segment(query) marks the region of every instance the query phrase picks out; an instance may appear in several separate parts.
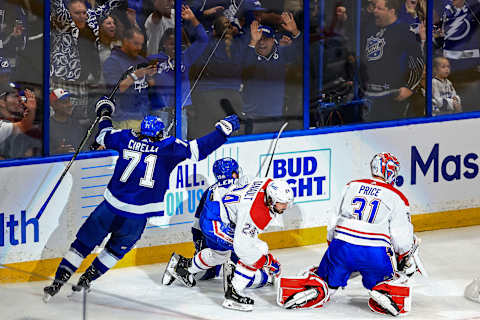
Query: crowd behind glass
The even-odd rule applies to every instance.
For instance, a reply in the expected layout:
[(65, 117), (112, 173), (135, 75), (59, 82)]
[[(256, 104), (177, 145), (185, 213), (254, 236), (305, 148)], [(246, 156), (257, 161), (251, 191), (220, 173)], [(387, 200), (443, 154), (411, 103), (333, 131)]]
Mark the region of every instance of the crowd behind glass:
[[(331, 1), (309, 0), (310, 29), (304, 30), (304, 9), (302, 0), (184, 0), (181, 9), (181, 115), (176, 116), (175, 75), (175, 13), (173, 0), (50, 0), (50, 48), (44, 48), (44, 3), (40, 0), (0, 0), (0, 159), (22, 158), (43, 155), (44, 106), (49, 106), (49, 154), (62, 154), (74, 152), (95, 117), (94, 102), (109, 91), (121, 79), (115, 99), (117, 109), (113, 117), (114, 127), (137, 129), (142, 118), (148, 114), (155, 114), (164, 121), (168, 134), (175, 135), (176, 119), (181, 119), (181, 139), (191, 139), (202, 136), (211, 130), (215, 120), (234, 113), (241, 118), (240, 135), (277, 131), (285, 121), (289, 122), (288, 130), (304, 129), (303, 66), (303, 37), (309, 38), (310, 128), (426, 116), (426, 0), (362, 0), (360, 13), (356, 1)], [(478, 110), (477, 98), (480, 87), (480, 2), (471, 0), (434, 1), (432, 104), (432, 116)], [(49, 53), (49, 102), (43, 101), (44, 52)], [(86, 144), (96, 150), (93, 140)]]

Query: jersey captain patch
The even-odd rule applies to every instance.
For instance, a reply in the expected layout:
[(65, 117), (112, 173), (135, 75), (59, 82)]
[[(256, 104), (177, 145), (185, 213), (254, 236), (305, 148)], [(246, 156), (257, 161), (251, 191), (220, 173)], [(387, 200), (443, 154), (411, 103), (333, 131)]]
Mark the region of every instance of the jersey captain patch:
[(371, 36), (367, 38), (366, 49), (366, 56), (368, 61), (373, 61), (381, 59), (383, 56), (384, 47), (386, 43), (384, 38), (383, 38), (376, 36)]

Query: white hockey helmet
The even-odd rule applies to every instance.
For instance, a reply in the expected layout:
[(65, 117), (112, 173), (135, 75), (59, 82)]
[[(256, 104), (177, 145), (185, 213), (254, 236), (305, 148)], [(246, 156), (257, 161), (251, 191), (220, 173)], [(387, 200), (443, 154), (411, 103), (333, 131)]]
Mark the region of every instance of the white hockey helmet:
[(266, 194), (266, 202), (269, 209), (272, 214), (279, 214), (283, 213), (283, 209), (280, 213), (277, 209), (275, 205), (278, 203), (282, 203), (287, 204), (287, 208), (292, 205), (294, 196), (293, 191), (290, 186), (286, 181), (277, 179), (270, 182), (267, 186), (265, 196)]
[(378, 177), (382, 179), (389, 184), (393, 184), (397, 176), (400, 169), (400, 164), (398, 160), (395, 156), (390, 153), (384, 152), (375, 155), (371, 161), (370, 165), (371, 167), (371, 172), (372, 176)]

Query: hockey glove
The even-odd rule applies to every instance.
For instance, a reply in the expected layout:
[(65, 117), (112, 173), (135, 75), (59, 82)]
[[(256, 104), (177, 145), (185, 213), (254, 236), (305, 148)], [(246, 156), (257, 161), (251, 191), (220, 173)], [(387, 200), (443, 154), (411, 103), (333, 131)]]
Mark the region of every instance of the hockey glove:
[(266, 255), (267, 259), (267, 260), (264, 267), (267, 272), (271, 275), (275, 277), (279, 277), (281, 272), (281, 266), (279, 262), (273, 255), (269, 253), (269, 254)]
[(415, 261), (415, 260), (412, 255), (409, 254), (400, 259), (398, 263), (398, 271), (403, 274), (404, 274), (408, 277), (410, 277), (417, 271), (417, 267)]
[(399, 256), (398, 259), (398, 264), (397, 264), (399, 272), (404, 274), (409, 277), (410, 277), (417, 272), (426, 277), (428, 277), (427, 271), (425, 269), (419, 255), (419, 247), (421, 243), (421, 239), (414, 235), (414, 243), (411, 249), (405, 254)]
[(107, 116), (111, 116), (114, 113), (115, 109), (115, 105), (113, 101), (108, 98), (109, 97), (104, 96), (97, 101), (95, 108), (96, 113), (97, 117)]
[(228, 116), (216, 123), (215, 127), (227, 136), (229, 136), (240, 128), (240, 124), (238, 116), (234, 115), (230, 115), (232, 116)]

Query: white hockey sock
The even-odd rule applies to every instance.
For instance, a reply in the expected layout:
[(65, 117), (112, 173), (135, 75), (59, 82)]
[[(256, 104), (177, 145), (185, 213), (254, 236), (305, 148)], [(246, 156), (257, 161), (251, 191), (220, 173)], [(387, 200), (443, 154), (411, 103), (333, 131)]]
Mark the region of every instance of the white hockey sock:
[(84, 258), (79, 252), (74, 249), (70, 248), (68, 252), (65, 254), (64, 259), (70, 264), (76, 268), (70, 271), (75, 272), (80, 266)]
[(240, 293), (241, 292), (245, 289), (250, 282), (254, 280), (256, 270), (247, 266), (240, 262), (236, 265), (234, 276), (232, 280), (232, 284), (235, 290)]
[(207, 270), (217, 265), (222, 264), (228, 260), (229, 256), (229, 251), (217, 251), (209, 248), (205, 248), (199, 252), (195, 255), (192, 261), (192, 265), (188, 269), (189, 272), (194, 274), (204, 270)]

